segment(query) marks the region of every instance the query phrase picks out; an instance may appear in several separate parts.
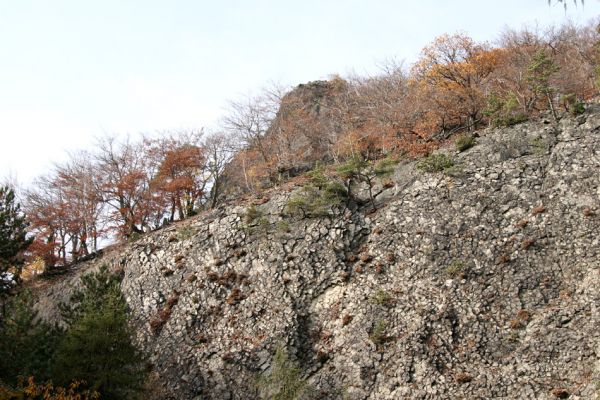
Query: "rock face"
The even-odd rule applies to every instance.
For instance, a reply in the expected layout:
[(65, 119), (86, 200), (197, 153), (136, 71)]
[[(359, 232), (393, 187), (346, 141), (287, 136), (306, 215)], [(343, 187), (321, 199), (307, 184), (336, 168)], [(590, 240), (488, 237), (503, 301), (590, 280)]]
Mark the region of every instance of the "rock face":
[(78, 285), (79, 275), (104, 263), (124, 272), (122, 286), (133, 315), (139, 343), (150, 354), (162, 392), (156, 398), (191, 399), (257, 399), (253, 383), (258, 373), (268, 370), (275, 345), (283, 342), (320, 398), (371, 399), (516, 399), (595, 398), (600, 380), (600, 112), (593, 109), (577, 119), (566, 119), (557, 124), (540, 122), (483, 132), (475, 147), (459, 154), (447, 148), (457, 164), (450, 172), (427, 173), (417, 170), (413, 162), (399, 165), (392, 179), (394, 184), (379, 196), (380, 209), (368, 216), (359, 210), (343, 210), (328, 219), (285, 219), (280, 215), (290, 194), (279, 192), (249, 213), (247, 205), (230, 206), (148, 235), (101, 258), (81, 265), (72, 276), (42, 291), (39, 308), (45, 318), (57, 319), (56, 302), (66, 299), (71, 288)]

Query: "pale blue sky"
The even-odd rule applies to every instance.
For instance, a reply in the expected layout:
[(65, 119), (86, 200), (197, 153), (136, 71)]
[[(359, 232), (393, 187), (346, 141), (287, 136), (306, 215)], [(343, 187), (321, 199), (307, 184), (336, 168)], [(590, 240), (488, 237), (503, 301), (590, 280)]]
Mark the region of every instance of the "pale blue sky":
[(569, 18), (581, 24), (600, 14), (600, 1), (587, 0), (584, 7), (569, 5), (566, 13), (559, 4), (549, 8), (546, 0), (467, 1), (333, 0), (214, 1), (40, 0), (0, 0), (0, 178), (12, 173), (25, 183), (48, 168), (52, 162), (64, 159), (65, 151), (91, 147), (94, 138), (105, 133), (122, 134), (214, 126), (230, 99), (258, 89), (272, 80), (291, 85), (328, 77), (334, 73), (374, 73), (380, 60), (393, 57), (413, 62), (422, 47), (438, 35), (463, 30), (478, 40), (494, 40), (504, 26), (519, 27), (526, 23), (543, 26)]

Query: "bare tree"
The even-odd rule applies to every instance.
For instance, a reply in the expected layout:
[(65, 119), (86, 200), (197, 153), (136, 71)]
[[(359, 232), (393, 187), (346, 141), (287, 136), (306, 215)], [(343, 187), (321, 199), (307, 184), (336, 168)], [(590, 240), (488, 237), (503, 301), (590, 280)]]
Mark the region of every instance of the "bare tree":
[(61, 191), (64, 199), (69, 205), (70, 232), (72, 248), (71, 253), (75, 259), (81, 254), (86, 255), (91, 251), (97, 251), (98, 239), (102, 232), (102, 222), (103, 204), (102, 199), (97, 190), (99, 182), (97, 174), (89, 153), (85, 152), (71, 154), (69, 159), (65, 164), (55, 166), (54, 187)]
[(232, 137), (223, 132), (217, 132), (207, 137), (204, 141), (203, 146), (205, 153), (207, 169), (211, 181), (210, 196), (209, 200), (211, 209), (216, 206), (221, 195), (222, 187), (222, 176), (226, 167), (233, 159), (235, 152), (235, 148), (234, 141)]
[(112, 220), (119, 225), (124, 236), (129, 236), (133, 233), (139, 233), (152, 228), (151, 224), (157, 221), (156, 214), (161, 212), (164, 205), (159, 202), (163, 199), (155, 198), (151, 193), (150, 184), (153, 174), (156, 169), (155, 160), (148, 158), (144, 142), (133, 143), (128, 137), (124, 142), (119, 142), (113, 137), (106, 137), (99, 140), (98, 151), (95, 155), (95, 163), (100, 175), (98, 190), (103, 200), (111, 211)]
[(258, 150), (264, 162), (268, 163), (270, 159), (269, 150), (265, 142), (264, 137), (276, 113), (276, 108), (275, 108), (271, 97), (263, 93), (255, 96), (244, 96), (242, 99), (230, 102), (229, 110), (222, 123), (225, 130), (238, 138), (245, 147), (252, 147)]

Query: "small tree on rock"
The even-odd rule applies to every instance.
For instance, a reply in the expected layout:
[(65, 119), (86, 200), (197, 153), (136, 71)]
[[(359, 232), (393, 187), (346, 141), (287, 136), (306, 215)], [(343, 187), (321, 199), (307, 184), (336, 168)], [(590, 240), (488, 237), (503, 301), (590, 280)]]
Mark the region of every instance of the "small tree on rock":
[(547, 55), (545, 51), (539, 50), (535, 55), (527, 70), (526, 80), (530, 83), (532, 91), (537, 95), (543, 96), (547, 100), (549, 108), (554, 118), (557, 119), (557, 114), (554, 106), (553, 95), (556, 90), (551, 84), (550, 82), (552, 75), (558, 71), (559, 69), (555, 62)]

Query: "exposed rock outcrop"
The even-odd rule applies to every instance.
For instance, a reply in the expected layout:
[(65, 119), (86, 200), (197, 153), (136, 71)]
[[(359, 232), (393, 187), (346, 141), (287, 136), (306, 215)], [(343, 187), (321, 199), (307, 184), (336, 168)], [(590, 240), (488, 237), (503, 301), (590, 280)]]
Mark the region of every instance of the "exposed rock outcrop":
[(45, 318), (58, 319), (56, 303), (66, 298), (82, 272), (106, 263), (123, 271), (122, 289), (132, 310), (138, 341), (150, 355), (167, 399), (255, 399), (254, 377), (269, 367), (275, 344), (284, 342), (322, 398), (374, 399), (515, 399), (594, 398), (600, 378), (600, 112), (593, 110), (575, 119), (566, 119), (557, 124), (539, 122), (483, 132), (475, 147), (459, 155), (449, 148), (457, 166), (449, 173), (423, 173), (412, 162), (399, 165), (392, 179), (394, 184), (379, 196), (380, 209), (370, 215), (348, 209), (331, 218), (292, 220), (280, 216), (290, 193), (274, 193), (268, 202), (257, 206), (262, 218), (245, 218), (248, 205), (228, 206), (146, 236), (121, 250), (81, 265), (74, 275), (42, 291), (39, 308)]

